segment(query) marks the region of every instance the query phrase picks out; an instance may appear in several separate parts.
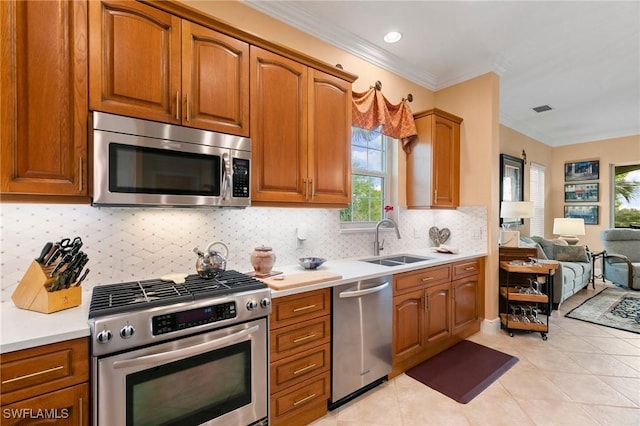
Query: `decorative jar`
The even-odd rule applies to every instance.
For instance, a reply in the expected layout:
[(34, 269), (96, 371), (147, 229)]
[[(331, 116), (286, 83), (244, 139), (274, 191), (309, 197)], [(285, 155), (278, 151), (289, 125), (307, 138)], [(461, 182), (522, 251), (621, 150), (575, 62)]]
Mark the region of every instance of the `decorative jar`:
[(276, 258), (275, 253), (273, 252), (271, 247), (261, 246), (255, 248), (251, 255), (250, 260), (256, 274), (259, 275), (268, 275), (271, 271), (275, 262)]

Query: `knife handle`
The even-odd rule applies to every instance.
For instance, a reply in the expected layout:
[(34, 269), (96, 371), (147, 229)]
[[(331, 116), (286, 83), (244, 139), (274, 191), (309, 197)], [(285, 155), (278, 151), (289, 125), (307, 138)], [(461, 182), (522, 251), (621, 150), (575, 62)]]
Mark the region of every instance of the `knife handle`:
[(45, 260), (46, 256), (51, 250), (52, 246), (53, 248), (53, 243), (51, 242), (47, 242), (44, 246), (41, 252), (39, 257), (35, 259), (35, 261), (41, 264), (43, 264)]
[(78, 281), (77, 280), (76, 286), (80, 286), (82, 282), (86, 277), (90, 271), (90, 269), (86, 269)]

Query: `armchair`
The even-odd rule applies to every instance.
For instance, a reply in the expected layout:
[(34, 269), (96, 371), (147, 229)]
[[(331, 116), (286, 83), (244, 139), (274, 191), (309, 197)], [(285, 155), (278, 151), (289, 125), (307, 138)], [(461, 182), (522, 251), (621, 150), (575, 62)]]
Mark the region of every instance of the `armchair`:
[(627, 287), (634, 290), (640, 290), (640, 229), (631, 229), (616, 228), (601, 231), (601, 241), (605, 251), (603, 259), (603, 278), (608, 280), (619, 286)]

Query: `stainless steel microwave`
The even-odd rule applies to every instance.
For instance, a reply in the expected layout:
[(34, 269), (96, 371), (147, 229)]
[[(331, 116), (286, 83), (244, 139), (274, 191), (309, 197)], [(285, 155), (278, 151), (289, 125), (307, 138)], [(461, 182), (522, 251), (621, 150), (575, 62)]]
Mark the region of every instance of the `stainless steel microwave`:
[(248, 138), (93, 111), (93, 205), (132, 206), (245, 207), (250, 205), (250, 176), (251, 142)]

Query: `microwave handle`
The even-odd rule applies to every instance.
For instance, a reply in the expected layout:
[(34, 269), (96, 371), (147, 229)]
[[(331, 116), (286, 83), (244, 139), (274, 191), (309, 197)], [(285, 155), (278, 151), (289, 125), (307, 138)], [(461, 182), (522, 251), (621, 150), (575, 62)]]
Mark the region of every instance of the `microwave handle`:
[(260, 326), (256, 325), (251, 327), (217, 339), (212, 340), (196, 345), (177, 350), (166, 352), (162, 352), (131, 359), (121, 360), (113, 362), (113, 368), (116, 369), (140, 366), (151, 366), (175, 360), (180, 358), (192, 356), (225, 346), (230, 342), (255, 333), (259, 330)]
[(228, 186), (230, 185), (230, 181), (228, 164), (227, 160), (228, 154), (226, 153), (222, 155), (222, 164), (223, 174), (221, 188), (221, 195), (223, 200), (227, 200), (227, 194)]

